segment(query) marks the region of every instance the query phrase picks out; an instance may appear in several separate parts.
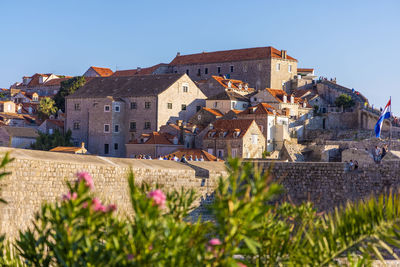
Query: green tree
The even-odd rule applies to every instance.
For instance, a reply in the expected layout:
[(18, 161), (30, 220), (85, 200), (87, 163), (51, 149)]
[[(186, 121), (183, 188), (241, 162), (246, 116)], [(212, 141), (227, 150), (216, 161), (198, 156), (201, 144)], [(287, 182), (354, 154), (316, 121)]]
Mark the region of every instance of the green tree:
[(58, 110), (56, 106), (55, 105), (55, 101), (52, 99), (48, 97), (45, 97), (40, 100), (38, 111), (39, 117), (41, 119), (46, 119), (50, 117), (48, 116), (55, 114), (57, 111)]
[(335, 105), (338, 107), (343, 107), (344, 109), (349, 108), (354, 106), (355, 104), (354, 100), (349, 95), (345, 94), (341, 94), (340, 96), (335, 99)]
[(84, 85), (86, 81), (84, 76), (77, 76), (62, 82), (61, 81), (61, 86), (59, 91), (58, 92), (54, 97), (55, 102), (57, 107), (63, 111), (64, 113), (65, 111), (65, 97), (72, 94), (78, 89)]
[(57, 130), (55, 130), (53, 134), (39, 133), (39, 135), (36, 139), (36, 142), (31, 145), (31, 148), (37, 150), (43, 150), (47, 151), (58, 146), (67, 146), (65, 147), (73, 146), (71, 139), (72, 134), (71, 130), (69, 130), (64, 134)]

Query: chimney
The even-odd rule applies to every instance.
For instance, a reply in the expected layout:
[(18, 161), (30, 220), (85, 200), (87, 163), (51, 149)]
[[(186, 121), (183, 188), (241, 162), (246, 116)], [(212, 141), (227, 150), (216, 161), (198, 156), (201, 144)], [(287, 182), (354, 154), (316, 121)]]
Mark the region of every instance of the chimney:
[(176, 56), (180, 56), (180, 51), (179, 53), (178, 51)]
[(287, 103), (287, 96), (285, 95), (283, 95), (283, 103)]
[(281, 55), (282, 59), (287, 59), (287, 51), (285, 50), (281, 50)]
[(294, 96), (292, 94), (290, 97), (290, 103), (292, 103), (293, 105), (294, 101)]
[(83, 142), (81, 142), (81, 148), (84, 149), (85, 147), (85, 143)]
[(210, 130), (214, 129), (214, 127), (212, 123), (209, 124), (209, 129), (212, 129)]

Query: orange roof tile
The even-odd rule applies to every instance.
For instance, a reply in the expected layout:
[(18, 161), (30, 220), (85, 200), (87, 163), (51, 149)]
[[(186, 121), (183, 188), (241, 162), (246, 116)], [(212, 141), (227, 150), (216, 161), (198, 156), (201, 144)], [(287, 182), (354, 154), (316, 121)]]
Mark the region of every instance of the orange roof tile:
[(297, 68), (297, 72), (312, 72), (315, 70), (312, 68)]
[(123, 76), (129, 76), (142, 75), (146, 75), (153, 74), (154, 71), (158, 68), (163, 65), (167, 65), (165, 63), (161, 63), (147, 68), (134, 69), (126, 70), (120, 70), (115, 72), (112, 76), (122, 77)]
[(229, 120), (221, 119), (212, 123), (213, 125), (213, 129), (208, 132), (215, 132), (216, 134), (211, 137), (210, 137), (208, 133), (204, 136), (205, 139), (214, 138), (219, 138), (219, 134), (221, 133), (225, 133), (223, 138), (234, 138), (233, 133), (234, 133), (236, 128), (240, 130), (240, 135), (236, 138), (242, 138), (245, 134), (254, 120), (250, 119), (235, 119)]
[[(278, 50), (272, 47), (258, 47), (256, 48), (251, 48), (231, 50), (211, 52), (204, 52), (196, 54), (182, 55), (177, 55), (170, 64), (173, 66), (177, 65), (198, 64), (212, 63), (241, 61), (246, 60), (255, 60), (271, 58), (281, 58), (281, 51)], [(287, 59), (298, 61), (295, 59), (287, 55)]]
[(158, 144), (173, 145), (173, 142), (171, 141), (174, 137), (173, 135), (166, 133), (153, 132), (149, 134), (142, 134), (140, 138), (138, 139), (146, 138), (148, 139), (144, 142), (143, 143), (136, 140), (129, 142), (131, 144)]
[(276, 89), (266, 88), (266, 89), (274, 98), (280, 102), (283, 102), (283, 96), (286, 95), (287, 97), (287, 93), (284, 90), (280, 89)]
[[(240, 80), (231, 79), (227, 79), (223, 77), (219, 76), (214, 76), (213, 74), (212, 78), (214, 79), (225, 88), (232, 88), (238, 90), (252, 92), (254, 91), (254, 88), (249, 88), (245, 89), (245, 85), (247, 85), (248, 84)], [(228, 86), (228, 83), (231, 82), (231, 87)], [(242, 84), (242, 88), (240, 90), (239, 85)]]
[(107, 77), (112, 75), (113, 73), (113, 71), (111, 69), (107, 68), (97, 67), (91, 66), (92, 69), (102, 77)]
[(251, 107), (249, 107), (245, 110), (240, 113), (240, 114), (244, 115), (245, 114), (263, 114), (274, 115), (274, 112), (273, 112), (275, 109), (273, 107), (266, 103), (259, 103), (258, 105)]
[(216, 116), (221, 116), (222, 118), (223, 114), (219, 111), (220, 110), (214, 109), (203, 107), (203, 111), (204, 110)]

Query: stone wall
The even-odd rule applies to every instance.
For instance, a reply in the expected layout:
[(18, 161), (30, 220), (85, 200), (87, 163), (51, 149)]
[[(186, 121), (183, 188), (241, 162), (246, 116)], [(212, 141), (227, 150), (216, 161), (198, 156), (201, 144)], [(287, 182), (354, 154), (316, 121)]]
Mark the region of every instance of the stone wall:
[[(187, 164), (169, 161), (147, 160), (138, 160), (123, 158), (109, 158), (86, 155), (76, 155), (18, 149), (13, 149), (12, 156), (16, 159), (6, 168), (13, 173), (6, 177), (0, 184), (2, 191), (0, 196), (8, 201), (8, 205), (0, 205), (0, 233), (6, 233), (10, 237), (15, 237), (19, 229), (23, 229), (30, 225), (34, 214), (43, 202), (51, 202), (61, 199), (62, 194), (66, 192), (65, 180), (73, 181), (75, 172), (85, 170), (92, 174), (95, 185), (95, 193), (106, 203), (115, 203), (118, 207), (118, 213), (129, 215), (132, 211), (130, 205), (128, 193), (127, 174), (131, 167), (135, 175), (137, 183), (146, 182), (152, 185), (160, 184), (165, 191), (182, 188), (197, 190), (199, 197), (195, 205), (200, 205), (193, 213), (194, 218), (200, 213), (204, 219), (209, 217), (203, 204), (212, 202), (218, 178), (226, 175), (224, 164), (219, 162), (194, 162)], [(361, 163), (358, 171), (346, 171), (344, 163), (276, 162), (257, 160), (260, 167), (266, 170), (272, 165), (271, 177), (283, 184), (287, 194), (281, 197), (299, 203), (309, 200), (313, 202), (318, 210), (329, 210), (348, 201), (367, 197), (374, 193), (386, 192), (390, 187), (396, 189), (400, 186), (400, 161), (384, 161), (380, 164), (370, 163)], [(9, 150), (8, 148), (0, 148), (0, 155)]]

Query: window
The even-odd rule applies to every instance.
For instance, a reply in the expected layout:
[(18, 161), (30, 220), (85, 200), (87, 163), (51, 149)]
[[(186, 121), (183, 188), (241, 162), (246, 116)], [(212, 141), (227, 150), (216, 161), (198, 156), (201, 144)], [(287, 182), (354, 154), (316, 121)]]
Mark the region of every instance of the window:
[(172, 103), (167, 103), (167, 109), (172, 109)]
[(105, 105), (104, 108), (104, 112), (109, 112), (110, 110), (110, 106), (109, 105)]
[(74, 108), (74, 110), (78, 111), (79, 109), (80, 111), (80, 103), (75, 103)]
[(230, 66), (230, 72), (234, 72), (234, 66)]
[(109, 154), (109, 144), (104, 144), (104, 154)]
[(118, 147), (119, 149), (118, 143), (114, 143), (114, 150), (118, 150)]
[(120, 106), (119, 105), (115, 105), (115, 112), (120, 112)]
[(196, 112), (200, 111), (201, 110), (201, 106), (196, 106)]
[(48, 132), (49, 134), (53, 134), (53, 129), (51, 127)]
[(247, 108), (247, 104), (245, 103), (243, 103), (242, 106), (243, 108)]
[(232, 102), (231, 105), (232, 103), (232, 109), (234, 109), (236, 104), (236, 102)]
[(205, 69), (204, 73), (207, 74), (208, 74), (208, 68), (205, 68)]
[(233, 158), (237, 157), (238, 153), (238, 149), (237, 148), (233, 148), (231, 151), (231, 155)]
[(189, 86), (185, 85), (183, 87), (183, 92), (187, 93), (188, 91), (188, 87)]
[(182, 104), (181, 109), (182, 110), (186, 110), (187, 107), (186, 104)]
[(108, 124), (104, 124), (104, 133), (109, 133), (110, 131), (110, 125)]
[(258, 140), (258, 136), (256, 134), (252, 134), (251, 136), (251, 140), (252, 144), (257, 144)]
[(144, 129), (150, 129), (151, 127), (151, 123), (148, 121), (146, 121), (144, 125)]
[(211, 148), (207, 149), (207, 152), (212, 155), (213, 155), (213, 149), (209, 149)]
[(217, 151), (218, 158), (223, 158), (224, 152), (225, 151), (220, 149), (218, 150)]
[(151, 103), (149, 102), (145, 102), (145, 109), (150, 109), (151, 105)]
[(79, 130), (80, 128), (80, 122), (74, 122), (73, 125), (73, 129), (75, 130)]
[(280, 69), (280, 63), (277, 63), (276, 66), (276, 70), (279, 71)]
[(288, 72), (291, 73), (292, 71), (292, 66), (290, 63), (288, 66)]
[(130, 130), (136, 130), (136, 122), (130, 122)]
[(137, 107), (137, 103), (135, 102), (131, 102), (130, 105), (131, 110), (132, 109), (136, 109)]
[(199, 114), (197, 118), (199, 120), (201, 120), (201, 115)]
[(221, 67), (217, 67), (217, 73), (220, 74), (221, 72)]
[(244, 65), (243, 68), (243, 72), (247, 72), (247, 65)]
[(119, 125), (117, 124), (115, 125), (114, 126), (114, 132), (117, 133), (119, 132)]
[(189, 69), (187, 69), (186, 72), (187, 75), (189, 75)]
[(214, 104), (214, 108), (217, 108), (218, 106), (218, 102), (215, 102)]
[(197, 76), (201, 76), (201, 69), (199, 67), (197, 74)]

